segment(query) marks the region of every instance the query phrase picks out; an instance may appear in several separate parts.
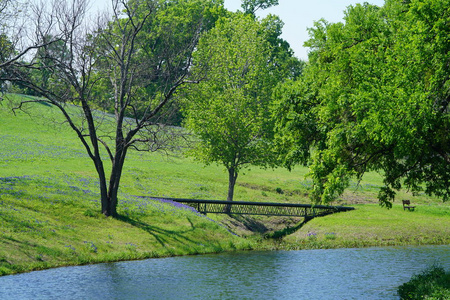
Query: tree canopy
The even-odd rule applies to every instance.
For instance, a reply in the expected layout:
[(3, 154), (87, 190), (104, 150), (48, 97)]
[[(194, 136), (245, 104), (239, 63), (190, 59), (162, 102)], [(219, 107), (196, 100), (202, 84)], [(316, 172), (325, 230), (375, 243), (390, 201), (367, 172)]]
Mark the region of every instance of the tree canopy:
[(270, 100), (271, 90), (275, 84), (271, 76), (268, 63), (270, 55), (268, 44), (261, 33), (262, 25), (247, 15), (239, 13), (229, 17), (220, 19), (214, 28), (210, 31), (200, 40), (198, 48), (194, 56), (193, 72), (204, 74), (204, 79), (197, 85), (190, 86), (185, 107), (186, 125), (195, 132), (199, 140), (192, 154), (197, 158), (206, 163), (216, 162), (222, 164), (227, 170), (229, 174), (229, 181), (228, 200), (233, 200), (234, 185), (239, 172), (244, 167), (250, 164), (263, 166), (272, 163), (267, 148), (268, 138), (271, 133), (268, 110)]
[(405, 187), (414, 192), (422, 191), (439, 196), (445, 201), (450, 195), (449, 127), (450, 71), (450, 2), (446, 0), (405, 1), (388, 0), (382, 8), (366, 3), (348, 7), (345, 13), (344, 23), (331, 23), (321, 20), (310, 30), (311, 39), (305, 44), (310, 47), (309, 62), (304, 75), (299, 81), (280, 87), (278, 108), (273, 112), (277, 118), (278, 138), (287, 166), (301, 162), (309, 165), (314, 184), (312, 197), (318, 202), (330, 202), (342, 193), (353, 175), (359, 178), (366, 172), (372, 170), (379, 171), (385, 181), (379, 193), (380, 203), (389, 207), (395, 196), (395, 190)]

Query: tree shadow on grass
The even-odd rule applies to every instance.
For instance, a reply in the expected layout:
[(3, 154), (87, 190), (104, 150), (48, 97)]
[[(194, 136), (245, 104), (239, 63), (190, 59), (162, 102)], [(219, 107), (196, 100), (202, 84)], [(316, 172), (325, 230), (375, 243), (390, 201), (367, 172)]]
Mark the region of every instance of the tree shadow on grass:
[(228, 216), (235, 221), (233, 225), (237, 225), (236, 222), (240, 223), (243, 226), (248, 230), (252, 232), (261, 233), (265, 233), (270, 230), (261, 222), (250, 217), (241, 215), (236, 215), (232, 214)]
[(302, 222), (298, 223), (299, 224), (293, 227), (287, 227), (281, 230), (276, 231), (272, 233), (268, 234), (265, 235), (266, 238), (277, 239), (281, 239), (286, 236), (292, 234), (300, 229), (308, 222), (314, 218), (310, 217), (311, 218), (304, 218)]
[(196, 241), (186, 236), (186, 233), (192, 232), (196, 229), (192, 221), (188, 218), (189, 223), (191, 224), (191, 228), (189, 230), (179, 231), (169, 230), (154, 226), (136, 219), (129, 218), (131, 217), (121, 215), (117, 219), (121, 221), (129, 224), (139, 229), (143, 230), (153, 236), (160, 245), (166, 248), (168, 243), (170, 243), (170, 239), (174, 240), (182, 244), (188, 244), (186, 243), (196, 244)]

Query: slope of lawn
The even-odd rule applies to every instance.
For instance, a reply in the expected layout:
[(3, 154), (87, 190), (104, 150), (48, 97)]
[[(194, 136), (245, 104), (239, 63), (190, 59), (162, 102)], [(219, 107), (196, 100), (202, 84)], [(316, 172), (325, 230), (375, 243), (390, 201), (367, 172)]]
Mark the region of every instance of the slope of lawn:
[[(326, 247), (346, 247), (403, 244), (449, 244), (450, 207), (438, 199), (421, 195), (414, 197), (405, 192), (400, 192), (392, 210), (377, 206), (376, 195), (382, 179), (376, 174), (369, 174), (359, 183), (354, 183), (345, 195), (334, 204), (355, 206), (357, 210), (314, 219), (282, 240), (263, 239), (267, 232), (297, 226), (301, 219), (256, 216), (243, 217), (219, 215), (202, 216), (188, 208), (144, 198), (140, 196), (209, 199), (225, 199), (228, 185), (226, 173), (222, 167), (213, 165), (205, 167), (201, 164), (179, 155), (168, 156), (155, 153), (129, 152), (121, 183), (118, 211), (121, 217), (117, 219), (103, 217), (100, 213), (100, 200), (95, 169), (74, 133), (62, 119), (56, 109), (41, 103), (27, 105), (25, 112), (12, 113), (7, 100), (0, 103), (0, 275), (58, 266), (155, 257), (254, 249), (292, 249)], [(284, 169), (252, 169), (239, 176), (234, 200), (303, 203), (309, 203), (308, 194), (311, 184), (305, 176), (307, 168), (297, 168), (291, 172)], [(414, 212), (402, 211), (400, 199), (410, 199), (417, 208)]]

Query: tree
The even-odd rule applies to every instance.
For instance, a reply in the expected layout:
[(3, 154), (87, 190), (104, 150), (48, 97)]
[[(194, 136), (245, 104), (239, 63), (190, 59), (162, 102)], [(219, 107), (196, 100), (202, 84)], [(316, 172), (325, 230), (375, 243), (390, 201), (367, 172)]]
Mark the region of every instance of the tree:
[(271, 49), (270, 54), (269, 67), (270, 65), (272, 75), (277, 82), (282, 82), (288, 79), (297, 79), (302, 73), (305, 63), (296, 57), (288, 42), (281, 38), (282, 30), (284, 24), (278, 16), (270, 14), (261, 20), (261, 24), (263, 28), (263, 35), (265, 39), (269, 44)]
[(228, 18), (221, 18), (213, 29), (201, 38), (194, 57), (193, 72), (205, 75), (204, 80), (197, 85), (190, 86), (187, 94), (188, 100), (185, 107), (186, 126), (198, 136), (199, 140), (191, 154), (198, 159), (208, 164), (215, 162), (223, 165), (229, 173), (229, 183), (227, 201), (233, 201), (234, 189), (239, 172), (248, 165), (255, 165), (266, 166), (272, 163), (268, 139), (271, 135), (271, 126), (268, 112), (271, 91), (275, 83), (269, 72), (268, 62), (270, 54), (267, 42), (261, 34), (261, 25), (252, 18), (243, 14), (239, 13)]
[(14, 19), (17, 15), (13, 11), (15, 7), (16, 3), (11, 0), (0, 0), (0, 69), (9, 64), (16, 59), (17, 53), (15, 53), (14, 44), (14, 40), (18, 40), (18, 37), (14, 36), (11, 31), (11, 26), (9, 25)]
[(278, 5), (278, 0), (242, 0), (242, 2), (241, 6), (244, 12), (248, 14), (254, 15), (257, 10), (262, 9), (266, 9), (270, 7)]
[[(201, 17), (194, 26), (183, 26), (183, 15), (178, 16), (180, 27), (174, 29), (171, 22), (165, 29), (166, 34), (151, 25), (159, 22), (159, 17), (164, 16), (163, 10), (179, 3), (171, 1), (138, 1), (112, 0), (113, 16), (93, 29), (85, 23), (86, 4), (85, 0), (75, 0), (69, 3), (58, 1), (48, 16), (58, 21), (57, 29), (62, 31), (50, 34), (60, 36), (64, 44), (56, 47), (65, 51), (46, 51), (46, 65), (30, 63), (25, 65), (17, 62), (12, 63), (3, 79), (20, 83), (34, 90), (45, 97), (44, 101), (58, 108), (85, 148), (95, 167), (99, 178), (102, 212), (105, 216), (117, 216), (118, 193), (121, 176), (127, 154), (132, 149), (143, 151), (154, 151), (163, 148), (167, 139), (171, 140), (176, 132), (169, 132), (168, 128), (159, 123), (159, 116), (170, 104), (175, 91), (189, 82), (189, 71), (191, 64), (191, 54), (203, 29)], [(109, 88), (107, 94), (108, 107), (113, 107), (113, 116), (96, 111), (100, 102), (95, 91), (104, 87), (107, 82)], [(29, 67), (48, 70), (50, 75), (47, 88), (34, 80), (26, 71)], [(217, 7), (214, 1), (192, 1), (201, 12)], [(140, 38), (147, 35), (154, 35), (154, 40), (160, 44), (157, 48), (145, 49), (145, 45)], [(170, 32), (184, 35), (184, 40), (172, 47), (173, 38)], [(66, 104), (76, 104), (82, 112), (82, 119), (72, 112), (72, 107)], [(104, 161), (105, 153), (111, 164), (111, 170), (108, 179)], [(49, 33), (38, 26), (37, 31), (42, 41)], [(22, 108), (27, 102), (39, 100), (28, 100), (21, 103), (18, 108)]]
[[(55, 35), (52, 39), (48, 39), (44, 41), (33, 41), (28, 38), (27, 33), (29, 21), (24, 10), (23, 4), (18, 1), (12, 0), (0, 0), (0, 70), (21, 59), (32, 51), (53, 43), (59, 39), (59, 37)], [(51, 21), (43, 22), (42, 16), (38, 13), (34, 18), (34, 22), (41, 22), (41, 30), (50, 30), (54, 24)], [(33, 5), (33, 8), (39, 10), (39, 7)]]
[[(449, 37), (449, 27), (444, 25), (450, 16), (449, 1), (441, 0), (413, 1), (401, 1), (393, 0), (380, 7), (367, 4), (350, 6), (345, 13), (345, 24), (320, 21), (310, 30), (311, 38), (306, 44), (311, 48), (308, 66), (295, 91), (289, 91), (280, 102), (275, 115), (284, 116), (278, 120), (278, 132), (288, 158), (287, 165), (300, 161), (309, 163), (314, 184), (313, 199), (318, 202), (331, 202), (345, 190), (351, 177), (361, 178), (364, 173), (371, 170), (379, 171), (384, 179), (384, 187), (380, 188), (379, 198), (381, 204), (390, 207), (395, 196), (395, 191), (405, 186), (413, 192), (424, 192), (441, 196), (445, 202), (450, 195), (449, 124), (448, 104), (450, 99), (449, 78), (450, 46)], [(306, 126), (307, 117), (314, 118), (308, 122), (310, 126)]]
[[(272, 75), (279, 78), (274, 79), (281, 82), (289, 78), (294, 79), (298, 77), (302, 72), (305, 63), (294, 56), (294, 53), (287, 41), (281, 38), (282, 31), (284, 24), (282, 20), (277, 16), (269, 13), (267, 16), (260, 20), (262, 27), (262, 34), (271, 47), (269, 65), (272, 69)], [(250, 15), (257, 21), (256, 11), (260, 9), (267, 9), (278, 4), (278, 0), (243, 0), (241, 6), (244, 13)]]
[[(207, 31), (213, 26), (219, 15), (224, 13), (224, 9), (221, 7), (222, 1), (218, 0), (189, 0), (163, 1), (159, 0), (154, 2), (159, 4), (152, 15), (150, 20), (144, 25), (136, 41), (140, 50), (136, 55), (136, 60), (140, 62), (144, 74), (140, 76), (146, 76), (145, 84), (140, 87), (142, 93), (152, 95), (168, 82), (174, 81), (178, 74), (186, 72), (185, 68), (190, 64), (185, 60), (189, 58), (183, 48), (190, 52), (194, 46), (189, 43), (195, 42), (200, 32)], [(114, 113), (114, 107), (108, 99), (111, 95), (107, 91), (112, 89), (111, 80), (108, 79), (94, 91), (99, 105), (108, 112)], [(167, 123), (179, 125), (180, 121), (179, 104), (175, 98), (170, 104), (162, 109), (163, 113), (159, 114), (159, 123)], [(134, 110), (126, 112), (126, 117), (141, 118), (146, 112), (148, 104), (147, 102), (134, 103)], [(110, 68), (104, 59), (101, 68), (108, 73)]]

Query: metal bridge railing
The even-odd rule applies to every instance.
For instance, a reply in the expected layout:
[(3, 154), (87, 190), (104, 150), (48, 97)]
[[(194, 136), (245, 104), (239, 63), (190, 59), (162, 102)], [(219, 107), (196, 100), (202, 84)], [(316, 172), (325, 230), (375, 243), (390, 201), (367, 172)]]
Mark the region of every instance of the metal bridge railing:
[(251, 215), (282, 216), (292, 216), (297, 217), (312, 218), (345, 211), (354, 210), (354, 207), (334, 206), (303, 204), (282, 203), (262, 202), (227, 201), (217, 200), (205, 200), (189, 199), (173, 198), (151, 197), (157, 199), (168, 200), (178, 202), (192, 207), (201, 213), (205, 214), (209, 213), (228, 214)]

